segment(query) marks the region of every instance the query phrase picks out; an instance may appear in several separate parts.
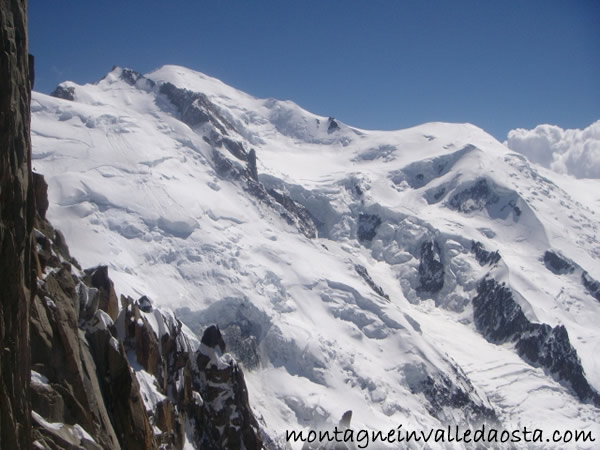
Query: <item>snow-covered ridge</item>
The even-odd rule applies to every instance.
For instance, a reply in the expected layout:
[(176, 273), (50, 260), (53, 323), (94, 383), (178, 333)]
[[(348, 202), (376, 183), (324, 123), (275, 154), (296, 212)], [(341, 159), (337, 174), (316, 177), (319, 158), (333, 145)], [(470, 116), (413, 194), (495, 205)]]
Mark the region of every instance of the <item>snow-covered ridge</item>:
[[(400, 421), (415, 428), (469, 422), (497, 418), (501, 423), (590, 428), (599, 436), (600, 411), (577, 396), (565, 379), (548, 367), (519, 357), (513, 340), (498, 346), (474, 321), (473, 301), (486, 274), (504, 283), (528, 322), (564, 328), (591, 389), (600, 390), (597, 325), (600, 309), (592, 283), (600, 279), (597, 217), (587, 197), (588, 185), (559, 176), (534, 165), (473, 125), (433, 123), (394, 132), (353, 129), (332, 118), (315, 116), (290, 102), (256, 99), (207, 76), (178, 66), (165, 66), (145, 76), (117, 67), (95, 85), (62, 84), (63, 99), (33, 93), (33, 165), (49, 182), (50, 220), (65, 233), (73, 252), (85, 267), (108, 263), (118, 291), (136, 298), (145, 295), (174, 310), (194, 331), (216, 321), (246, 367), (252, 404), (274, 436), (288, 429), (336, 423), (346, 410), (353, 409), (353, 425), (380, 429), (395, 428)], [(575, 263), (577, 270), (563, 274), (549, 269), (543, 258), (550, 250)], [(475, 248), (498, 253), (502, 258), (482, 264)]]

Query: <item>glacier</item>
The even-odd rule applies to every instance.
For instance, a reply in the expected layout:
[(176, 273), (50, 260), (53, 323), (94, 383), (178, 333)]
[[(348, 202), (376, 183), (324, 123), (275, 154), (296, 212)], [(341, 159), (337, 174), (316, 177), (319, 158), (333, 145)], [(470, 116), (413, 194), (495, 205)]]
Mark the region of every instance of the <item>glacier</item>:
[(290, 101), (258, 99), (203, 74), (179, 66), (165, 66), (145, 75), (117, 66), (98, 82), (82, 85), (66, 81), (51, 95), (32, 93), (33, 169), (44, 174), (49, 186), (49, 220), (66, 235), (72, 253), (84, 268), (107, 264), (118, 293), (134, 298), (147, 297), (158, 307), (173, 311), (195, 333), (216, 322), (224, 333), (228, 348), (244, 367), (252, 408), (265, 430), (283, 446), (285, 431), (334, 427), (346, 411), (352, 410), (352, 427), (376, 430), (403, 429), (424, 430), (458, 424), (473, 427), (484, 421), (511, 429), (518, 427), (589, 430), (600, 439), (600, 333), (598, 209), (600, 197), (597, 180), (577, 180), (536, 165), (472, 124), (429, 123), (401, 131), (362, 130), (309, 112)]

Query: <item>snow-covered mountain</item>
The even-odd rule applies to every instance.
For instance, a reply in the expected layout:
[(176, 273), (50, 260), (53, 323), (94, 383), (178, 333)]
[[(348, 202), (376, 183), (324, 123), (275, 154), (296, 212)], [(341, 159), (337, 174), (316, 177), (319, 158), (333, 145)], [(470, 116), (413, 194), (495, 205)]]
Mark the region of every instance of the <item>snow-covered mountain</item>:
[(213, 322), (219, 324), (230, 350), (244, 367), (252, 408), (272, 438), (283, 442), (284, 431), (332, 427), (351, 409), (353, 428), (423, 430), (459, 424), (474, 427), (483, 420), (512, 429), (523, 426), (548, 430), (587, 430), (600, 439), (600, 266), (600, 248), (597, 210), (600, 198), (597, 180), (575, 180), (538, 167), (473, 125), (432, 123), (401, 131), (368, 131), (350, 127), (335, 119), (313, 115), (290, 101), (257, 99), (202, 74), (169, 65), (145, 75), (117, 67), (97, 83), (82, 86), (66, 81), (52, 95), (32, 94), (33, 169), (44, 174), (49, 185), (49, 220), (66, 235), (72, 253), (84, 267), (107, 264), (118, 293), (135, 298), (146, 296), (158, 307), (172, 310), (197, 333)]

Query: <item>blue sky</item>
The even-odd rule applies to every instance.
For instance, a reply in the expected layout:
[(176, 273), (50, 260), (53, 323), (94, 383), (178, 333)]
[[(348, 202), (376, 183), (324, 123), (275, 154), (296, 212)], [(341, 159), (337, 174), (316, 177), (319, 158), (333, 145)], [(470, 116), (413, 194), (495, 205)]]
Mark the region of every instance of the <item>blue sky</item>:
[(550, 123), (566, 128), (583, 128), (600, 118), (600, 0), (506, 0), (448, 1), (418, 0), (217, 0), (69, 2), (65, 1), (29, 0), (29, 46), (36, 59), (36, 90), (48, 93), (61, 81), (71, 80), (81, 84), (98, 80), (116, 64), (145, 73), (165, 64), (178, 64), (206, 73), (255, 96), (288, 99), (317, 114), (333, 116), (353, 126), (374, 129), (399, 129), (431, 121), (472, 122), (504, 141), (508, 129)]

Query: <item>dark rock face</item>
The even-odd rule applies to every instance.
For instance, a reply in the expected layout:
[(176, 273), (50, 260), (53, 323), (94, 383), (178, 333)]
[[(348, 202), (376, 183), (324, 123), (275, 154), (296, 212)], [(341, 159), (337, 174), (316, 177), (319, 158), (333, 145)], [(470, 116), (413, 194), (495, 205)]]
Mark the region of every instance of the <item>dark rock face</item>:
[[(142, 394), (151, 426), (155, 429), (154, 436), (161, 448), (182, 449), (188, 427), (188, 437), (196, 448), (224, 449), (231, 448), (263, 448), (260, 428), (251, 410), (242, 370), (229, 354), (219, 355), (215, 350), (225, 351), (225, 343), (218, 326), (212, 325), (206, 328), (203, 334), (200, 348), (196, 349), (183, 331), (182, 323), (172, 315), (166, 315), (156, 309), (149, 313), (143, 313), (134, 299), (122, 297), (122, 307), (116, 326), (124, 328), (125, 338), (123, 346), (131, 358), (135, 353), (135, 362), (141, 365), (156, 381), (153, 387), (146, 387)], [(154, 323), (158, 323), (163, 334), (159, 337), (147, 319), (147, 314), (152, 314)], [(162, 398), (153, 408), (150, 396)]]
[(27, 17), (26, 2), (15, 0), (0, 1), (0, 153), (0, 361), (0, 440), (3, 448), (31, 448), (31, 415), (29, 403), (30, 366), (29, 343), (29, 310), (36, 286), (32, 239), (33, 220), (35, 212), (35, 201), (33, 197), (31, 166), (30, 120), (30, 101), (33, 69), (29, 67), (27, 36)]
[[(116, 343), (116, 331), (113, 326), (88, 332), (87, 336), (95, 358), (97, 362), (97, 370), (101, 380), (101, 385), (106, 401), (106, 407), (110, 411), (113, 422), (113, 426), (122, 448), (141, 449), (158, 448), (157, 440), (150, 423), (149, 418), (145, 412), (139, 383), (129, 364), (127, 357), (122, 345)], [(101, 316), (102, 311), (98, 310)]]
[(577, 353), (570, 343), (566, 329), (561, 325), (553, 328), (546, 324), (532, 323), (526, 317), (521, 308), (515, 300), (509, 288), (493, 279), (485, 278), (478, 286), (476, 296), (473, 300), (475, 325), (480, 332), (491, 342), (499, 344), (506, 342), (515, 342), (518, 354), (532, 365), (540, 366), (547, 370), (557, 379), (572, 389), (579, 399), (600, 406), (600, 395), (591, 387), (586, 378)]
[(201, 343), (212, 349), (219, 347), (222, 353), (225, 353), (226, 349), (226, 346), (221, 333), (217, 325), (210, 325), (205, 331), (202, 336)]
[(48, 195), (48, 185), (44, 179), (43, 175), (33, 172), (32, 175), (35, 200), (37, 214), (43, 219), (45, 219), (47, 210), (49, 206)]
[[(32, 405), (37, 414), (43, 414), (46, 408), (40, 406), (45, 402), (64, 404), (52, 417), (55, 421), (73, 425), (78, 424), (90, 434), (104, 448), (114, 448), (120, 446), (101, 392), (100, 381), (96, 374), (96, 365), (92, 356), (86, 339), (79, 333), (77, 313), (74, 306), (78, 303), (78, 294), (76, 286), (79, 280), (74, 279), (68, 266), (64, 266), (57, 272), (50, 273), (40, 284), (39, 294), (34, 300), (31, 316), (31, 348), (32, 368), (48, 380), (48, 384), (58, 395), (44, 396), (42, 391), (38, 389), (38, 397), (42, 398)], [(55, 446), (60, 437), (44, 427), (36, 426), (36, 441)]]
[[(135, 86), (136, 82), (140, 79), (144, 78), (142, 74), (133, 70), (125, 68), (123, 68), (120, 76), (122, 80), (133, 86)], [(113, 70), (115, 69), (114, 67)]]
[(500, 261), (501, 257), (498, 250), (491, 252), (486, 250), (481, 242), (472, 241), (471, 251), (474, 253), (475, 257), (481, 266), (488, 265), (494, 265)]
[(582, 282), (584, 286), (588, 291), (596, 300), (600, 301), (600, 281), (593, 279), (585, 270), (582, 274)]
[(366, 268), (359, 264), (355, 264), (355, 270), (363, 279), (375, 293), (388, 300), (390, 300), (389, 296), (385, 293), (383, 289), (373, 281)]
[(451, 208), (464, 213), (469, 213), (478, 210), (483, 210), (486, 206), (499, 202), (499, 197), (490, 186), (486, 178), (481, 178), (471, 187), (461, 191), (455, 194), (450, 198), (449, 205)]
[(486, 278), (478, 284), (477, 295), (473, 300), (474, 312), (474, 319), (476, 327), (489, 341), (500, 344), (509, 340), (525, 331), (530, 323), (522, 312), (521, 308), (514, 299), (511, 291), (504, 284), (500, 284), (491, 278)]
[(497, 186), (491, 181), (486, 178), (478, 178), (473, 185), (457, 191), (452, 195), (447, 204), (448, 207), (463, 213), (467, 214), (486, 209), (490, 217), (505, 219), (512, 214), (513, 220), (518, 220), (522, 213), (521, 208), (516, 204), (520, 201), (517, 193)]
[(229, 152), (237, 158), (242, 161), (248, 161), (248, 153), (245, 149), (242, 143), (226, 137), (222, 137), (222, 144), (226, 147)]
[(573, 263), (563, 256), (552, 250), (547, 250), (544, 255), (544, 263), (547, 268), (552, 272), (559, 275), (564, 274), (572, 273), (574, 271), (575, 267)]
[(152, 301), (145, 295), (143, 295), (137, 300), (137, 304), (139, 305), (140, 310), (146, 313), (148, 313), (153, 311)]
[(587, 381), (577, 353), (570, 343), (566, 328), (560, 325), (553, 328), (546, 324), (531, 323), (528, 332), (516, 341), (516, 349), (524, 359), (535, 365), (539, 365), (550, 371), (557, 379), (566, 381), (581, 400), (590, 401), (600, 407), (600, 395), (591, 387)]
[[(146, 409), (151, 426), (159, 429), (153, 434), (158, 443), (169, 448), (181, 449), (185, 440), (186, 424), (193, 443), (198, 448), (242, 448), (242, 441), (247, 448), (261, 448), (261, 430), (253, 416), (248, 400), (243, 374), (236, 361), (228, 353), (220, 357), (215, 349), (225, 352), (225, 342), (220, 330), (216, 325), (209, 326), (204, 331), (199, 349), (195, 349), (188, 337), (183, 331), (182, 323), (173, 315), (167, 315), (157, 309), (147, 312), (141, 310), (138, 302), (122, 296), (122, 306), (116, 326), (123, 327), (125, 336), (123, 347), (130, 358), (135, 354), (135, 362), (156, 379), (154, 396), (164, 397), (155, 407)], [(148, 320), (149, 314), (162, 332), (159, 336)], [(146, 404), (148, 395), (147, 389), (142, 394)], [(228, 333), (233, 330), (228, 326)]]
[(139, 82), (142, 80), (143, 86), (150, 89), (155, 87), (155, 82), (151, 80), (146, 78), (140, 73), (136, 71), (126, 68), (122, 68), (120, 78), (127, 83), (132, 86), (140, 86)]
[[(196, 354), (197, 376), (193, 378), (192, 386), (197, 388), (203, 400), (205, 422), (203, 427), (197, 427), (196, 432), (197, 441), (205, 448), (235, 448), (262, 449), (263, 445), (259, 430), (259, 426), (248, 405), (248, 393), (243, 374), (237, 363), (228, 355), (220, 358), (215, 352), (215, 348), (202, 345)], [(205, 330), (202, 341), (216, 341), (217, 346), (222, 339), (219, 330), (214, 325)]]
[(432, 240), (424, 242), (421, 246), (420, 262), (418, 271), (419, 275), (419, 285), (416, 291), (431, 293), (437, 293), (443, 288), (445, 271), (441, 256), (441, 250), (438, 243), (435, 241)]
[(376, 215), (360, 213), (358, 219), (358, 225), (357, 236), (360, 242), (369, 242), (375, 237), (378, 227), (382, 224), (381, 219)]
[(61, 259), (80, 269), (79, 265), (75, 259), (71, 257), (64, 241), (64, 238), (60, 232), (52, 227), (47, 221), (42, 219), (38, 212), (36, 216), (34, 234), (36, 249), (34, 256), (36, 260), (38, 278), (43, 276), (43, 271), (48, 267), (52, 268), (61, 267)]
[[(172, 316), (165, 316), (157, 310), (143, 311), (140, 306), (140, 302), (127, 297), (121, 297), (122, 307), (117, 320), (117, 326), (122, 327), (124, 335), (123, 346), (132, 364), (138, 364), (149, 374), (155, 378), (156, 383), (152, 388), (157, 396), (163, 398), (153, 406), (147, 386), (143, 391), (141, 404), (149, 420), (151, 426), (155, 428), (154, 437), (160, 447), (182, 449), (185, 438), (185, 417), (187, 413), (187, 401), (184, 394), (184, 388), (187, 366), (190, 358), (191, 346), (183, 332), (181, 322)], [(148, 319), (150, 315), (153, 322), (160, 323), (159, 327), (165, 331), (160, 337)]]
[(244, 176), (244, 171), (240, 167), (235, 165), (231, 160), (226, 157), (218, 150), (214, 149), (212, 154), (215, 165), (215, 169), (218, 175), (222, 176), (221, 177), (233, 180), (241, 180)]
[(209, 122), (224, 135), (227, 135), (227, 129), (233, 130), (235, 128), (221, 114), (217, 107), (211, 102), (205, 94), (193, 92), (186, 89), (181, 89), (168, 82), (160, 85), (159, 92), (167, 97), (170, 102), (177, 108), (183, 122), (193, 128)]
[(330, 134), (336, 131), (340, 128), (338, 123), (337, 123), (333, 117), (329, 117), (328, 120), (328, 133)]
[(258, 181), (258, 173), (256, 161), (257, 160), (256, 155), (255, 149), (251, 149), (249, 153), (248, 154), (248, 169), (250, 173), (250, 176), (256, 181)]
[(72, 86), (64, 86), (60, 85), (55, 88), (55, 89), (50, 95), (54, 97), (59, 98), (70, 101), (74, 101), (75, 99), (75, 88)]
[(495, 411), (489, 406), (479, 399), (473, 387), (464, 375), (458, 377), (464, 382), (464, 385), (456, 384), (446, 375), (442, 373), (439, 373), (434, 375), (428, 374), (421, 380), (413, 383), (409, 385), (412, 393), (422, 393), (428, 401), (427, 408), (430, 414), (442, 421), (455, 420), (452, 416), (447, 416), (446, 408), (461, 410), (465, 417), (466, 423), (477, 424), (482, 422), (491, 423), (497, 423), (497, 417)]
[(98, 266), (98, 267), (84, 271), (90, 278), (90, 285), (99, 290), (99, 301), (98, 308), (106, 312), (113, 321), (116, 320), (118, 309), (118, 302), (113, 283), (108, 276), (108, 266)]
[(446, 186), (441, 186), (431, 190), (427, 191), (425, 197), (429, 204), (438, 203), (446, 194), (447, 190)]

